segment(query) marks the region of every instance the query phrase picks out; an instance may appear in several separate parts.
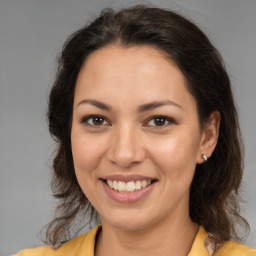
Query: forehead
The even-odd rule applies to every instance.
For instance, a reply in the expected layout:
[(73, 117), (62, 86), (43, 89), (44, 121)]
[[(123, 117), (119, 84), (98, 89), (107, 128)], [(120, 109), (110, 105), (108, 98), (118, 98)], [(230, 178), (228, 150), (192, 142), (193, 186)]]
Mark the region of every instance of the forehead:
[(146, 45), (129, 47), (124, 47), (113, 45), (95, 51), (87, 57), (79, 73), (77, 80), (75, 94), (75, 101), (84, 97), (94, 97), (96, 96), (102, 100), (108, 98), (116, 101), (120, 98), (127, 101), (135, 103), (136, 100), (145, 102), (155, 100), (164, 100), (181, 101), (185, 102), (191, 100), (192, 95), (188, 91), (185, 78), (182, 72), (166, 53), (154, 47)]
[(162, 69), (164, 66), (168, 68), (171, 66), (177, 70), (182, 79), (185, 79), (176, 64), (172, 61), (170, 56), (165, 52), (153, 46), (147, 45), (141, 45), (131, 46), (125, 47), (117, 45), (110, 45), (97, 50), (89, 55), (85, 61), (82, 67), (81, 71), (87, 70), (91, 72), (100, 72), (102, 75), (105, 70), (110, 75), (114, 74), (116, 76), (119, 74), (115, 71), (122, 71), (122, 75), (125, 73), (134, 74), (138, 74), (140, 72), (145, 75), (156, 74), (153, 72), (160, 64)]

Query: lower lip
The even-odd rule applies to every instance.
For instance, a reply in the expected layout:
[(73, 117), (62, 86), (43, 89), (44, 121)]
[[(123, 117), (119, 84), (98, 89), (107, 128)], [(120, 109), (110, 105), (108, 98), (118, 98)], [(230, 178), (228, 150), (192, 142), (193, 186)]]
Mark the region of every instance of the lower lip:
[(136, 191), (132, 192), (120, 192), (115, 190), (111, 188), (103, 181), (101, 181), (106, 192), (109, 197), (115, 201), (121, 203), (133, 203), (138, 201), (146, 197), (152, 190), (154, 186), (155, 182), (146, 187)]

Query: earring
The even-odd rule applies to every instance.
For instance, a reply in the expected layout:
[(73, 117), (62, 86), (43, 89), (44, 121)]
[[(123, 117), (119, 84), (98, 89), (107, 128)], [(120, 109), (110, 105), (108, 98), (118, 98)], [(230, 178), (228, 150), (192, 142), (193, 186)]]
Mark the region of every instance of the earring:
[(204, 154), (201, 155), (202, 159), (204, 159), (205, 163), (208, 159), (207, 156)]

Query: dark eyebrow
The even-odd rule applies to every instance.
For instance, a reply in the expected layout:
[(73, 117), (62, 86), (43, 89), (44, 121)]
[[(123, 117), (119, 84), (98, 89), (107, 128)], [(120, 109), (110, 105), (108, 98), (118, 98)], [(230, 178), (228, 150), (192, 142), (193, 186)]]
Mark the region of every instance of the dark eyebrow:
[(182, 109), (182, 107), (178, 104), (174, 102), (169, 100), (164, 100), (166, 101), (157, 101), (142, 105), (138, 107), (138, 112), (143, 112), (151, 110), (162, 106), (171, 105), (179, 108)]
[[(174, 102), (169, 100), (164, 100), (166, 101), (155, 101), (150, 103), (144, 104), (139, 106), (137, 110), (139, 113), (142, 112), (144, 112), (155, 109), (156, 108), (164, 106), (169, 105), (175, 106), (181, 109), (183, 108), (178, 104)], [(84, 99), (77, 104), (77, 107), (82, 104), (86, 104), (87, 103), (92, 105), (98, 108), (108, 111), (112, 111), (113, 108), (109, 105), (96, 100), (90, 99)]]
[(112, 107), (111, 106), (96, 100), (90, 99), (85, 99), (81, 101), (77, 104), (77, 107), (82, 104), (84, 104), (88, 103), (96, 107), (107, 111), (111, 111), (112, 109)]

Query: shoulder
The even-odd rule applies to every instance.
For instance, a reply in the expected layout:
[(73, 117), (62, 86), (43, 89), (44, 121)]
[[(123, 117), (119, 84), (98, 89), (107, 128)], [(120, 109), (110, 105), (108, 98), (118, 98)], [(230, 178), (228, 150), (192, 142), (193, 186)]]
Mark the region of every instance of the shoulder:
[(53, 249), (51, 245), (48, 245), (35, 248), (22, 250), (17, 254), (13, 255), (14, 256), (62, 256), (66, 255), (70, 256), (75, 255), (80, 255), (79, 253), (83, 251), (84, 253), (86, 250), (88, 256), (90, 256), (94, 254), (90, 254), (94, 251), (95, 238), (97, 234), (100, 229), (99, 225), (88, 232), (66, 242), (56, 249)]
[(191, 251), (189, 255), (190, 256), (199, 256), (197, 255), (206, 256), (256, 256), (256, 250), (241, 243), (233, 241), (229, 241), (225, 242), (220, 245), (218, 245), (214, 239), (213, 240), (211, 235), (207, 233), (205, 229), (201, 226), (199, 229), (194, 241)]
[(51, 245), (42, 246), (35, 248), (21, 250), (18, 254), (14, 255), (15, 256), (56, 256), (63, 255), (64, 250), (67, 256), (69, 252), (70, 253), (73, 253), (76, 249), (85, 239), (87, 235), (87, 233), (86, 233), (68, 241), (63, 244), (57, 249), (53, 249)]
[(216, 253), (216, 256), (256, 256), (256, 249), (250, 247), (238, 242), (232, 241), (228, 241), (221, 246)]

